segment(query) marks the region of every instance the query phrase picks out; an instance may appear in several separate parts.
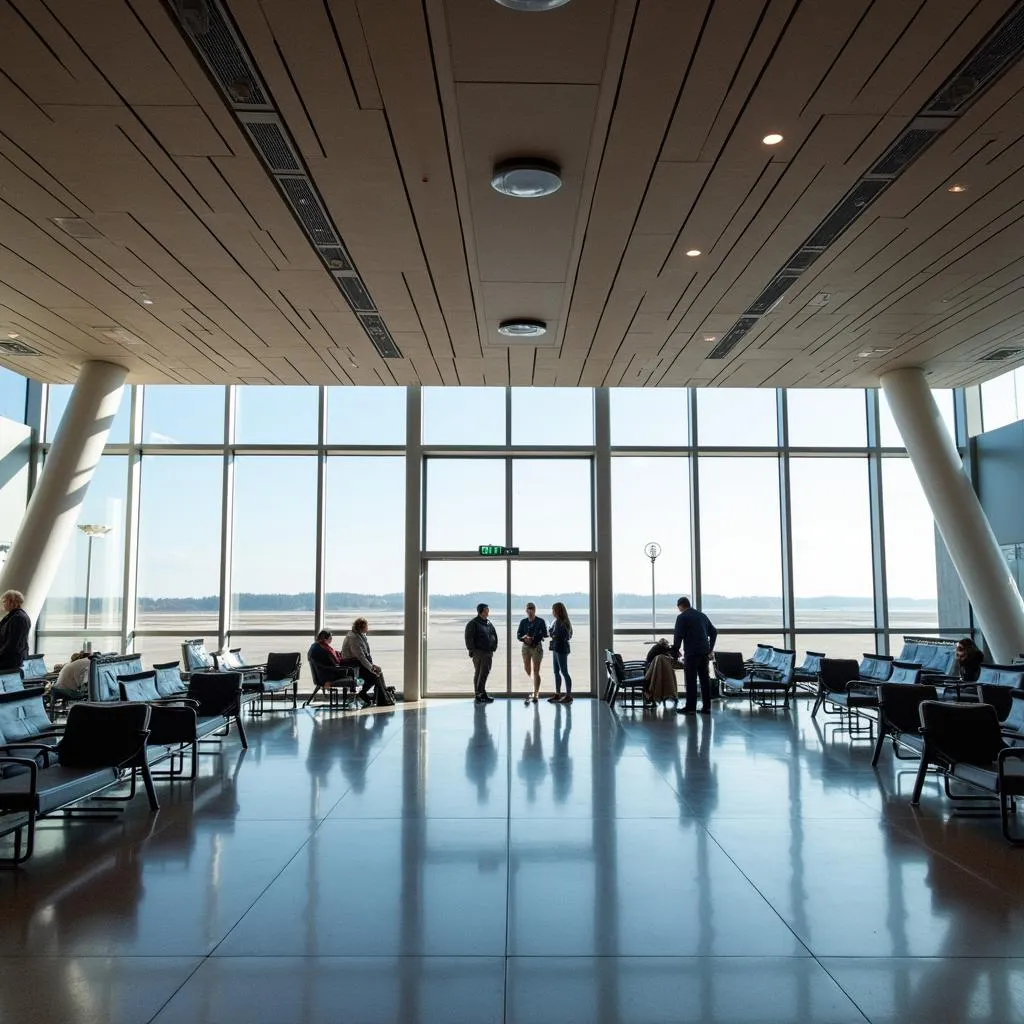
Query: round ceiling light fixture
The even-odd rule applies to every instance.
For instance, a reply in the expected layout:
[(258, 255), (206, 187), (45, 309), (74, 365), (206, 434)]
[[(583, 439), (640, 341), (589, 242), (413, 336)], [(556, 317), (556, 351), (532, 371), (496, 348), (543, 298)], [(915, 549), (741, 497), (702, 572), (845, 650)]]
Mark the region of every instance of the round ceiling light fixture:
[(517, 198), (539, 198), (553, 194), (561, 188), (562, 184), (559, 166), (549, 161), (531, 158), (507, 160), (495, 166), (490, 186), (501, 194)]
[(510, 9), (529, 12), (534, 11), (545, 11), (552, 10), (567, 4), (570, 0), (495, 0), (501, 5)]
[(686, 251), (685, 256), (692, 258), (698, 257), (702, 255), (702, 251), (698, 249), (691, 249)]
[(498, 333), (506, 337), (519, 339), (539, 337), (544, 335), (547, 331), (547, 323), (541, 320), (517, 318), (503, 321), (499, 324)]
[(778, 133), (770, 133), (763, 137), (762, 141), (764, 145), (772, 146), (777, 145), (783, 141), (783, 135)]
[(955, 183), (947, 188), (947, 191), (951, 193), (958, 194), (967, 191), (967, 186), (959, 183)]

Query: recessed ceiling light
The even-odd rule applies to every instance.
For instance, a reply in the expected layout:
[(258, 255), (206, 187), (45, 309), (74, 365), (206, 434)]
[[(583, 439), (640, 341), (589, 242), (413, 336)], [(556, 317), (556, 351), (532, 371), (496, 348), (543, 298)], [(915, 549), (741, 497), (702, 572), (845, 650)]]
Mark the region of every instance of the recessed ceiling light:
[(962, 184), (957, 183), (948, 187), (947, 191), (951, 193), (962, 193), (967, 191), (967, 186)]
[(519, 338), (542, 337), (547, 331), (547, 325), (544, 321), (528, 319), (512, 319), (502, 321), (498, 328), (498, 333), (506, 337)]
[(776, 133), (771, 133), (763, 137), (762, 141), (765, 145), (772, 146), (777, 145), (783, 141), (783, 135)]
[(496, 0), (496, 2), (503, 6), (514, 10), (527, 11), (545, 11), (554, 9), (563, 6), (569, 2), (569, 0)]
[(541, 159), (524, 158), (506, 161), (497, 165), (494, 169), (491, 185), (494, 190), (504, 195), (519, 198), (537, 198), (551, 195), (563, 186), (559, 167), (554, 163)]
[(718, 334), (704, 334), (703, 337), (703, 341), (708, 342), (714, 342), (718, 340)]
[(154, 304), (154, 300), (145, 292), (140, 292), (140, 298), (143, 305), (150, 306)]
[(17, 333), (7, 333), (7, 338), (13, 340), (15, 340), (19, 338), (19, 334)]
[(697, 257), (702, 255), (702, 251), (698, 249), (690, 249), (685, 252), (687, 257)]

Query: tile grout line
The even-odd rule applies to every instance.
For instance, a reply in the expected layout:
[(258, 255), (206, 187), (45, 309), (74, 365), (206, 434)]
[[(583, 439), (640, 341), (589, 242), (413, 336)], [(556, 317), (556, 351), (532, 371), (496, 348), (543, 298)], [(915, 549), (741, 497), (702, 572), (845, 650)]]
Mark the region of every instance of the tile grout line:
[(508, 984), (510, 937), (512, 913), (511, 908), (512, 865), (511, 850), (512, 748), (511, 730), (512, 726), (512, 703), (510, 698), (507, 705), (506, 714), (506, 808), (506, 932), (503, 962), (503, 978), (501, 1012), (502, 1024), (507, 1024), (508, 1006)]

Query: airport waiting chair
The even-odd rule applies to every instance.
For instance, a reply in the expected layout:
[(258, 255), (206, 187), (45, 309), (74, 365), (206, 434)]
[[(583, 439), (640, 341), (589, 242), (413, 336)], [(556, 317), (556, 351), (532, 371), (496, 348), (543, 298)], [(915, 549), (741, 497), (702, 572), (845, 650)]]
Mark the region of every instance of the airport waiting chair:
[(292, 710), (297, 709), (297, 692), (301, 669), (301, 653), (269, 653), (258, 680), (255, 684), (243, 681), (243, 690), (251, 690), (257, 694), (257, 700), (252, 706), (251, 713), (255, 716), (264, 714), (266, 701), (273, 701), (279, 698), (287, 700), (290, 691)]
[(302, 707), (310, 707), (318, 693), (323, 690), (328, 698), (327, 704), (318, 706), (315, 710), (347, 710), (356, 707), (357, 691), (361, 681), (355, 668), (341, 666), (328, 670), (307, 657), (314, 688)]
[(796, 685), (809, 692), (816, 693), (821, 660), (827, 656), (824, 652), (814, 652), (808, 650), (805, 654), (805, 660), (794, 670), (794, 681)]
[(891, 739), (894, 757), (903, 760), (919, 760), (923, 750), (923, 738), (920, 733), (920, 706), (925, 700), (938, 700), (937, 690), (934, 686), (915, 683), (900, 683), (888, 682), (878, 686), (878, 733), (871, 763), (876, 766), (886, 739)]
[[(919, 805), (924, 779), (929, 769), (935, 768), (942, 774), (946, 796), (955, 801), (997, 799), (1003, 837), (1015, 845), (1024, 845), (1024, 836), (1010, 827), (1011, 814), (1016, 813), (1016, 800), (1024, 795), (1024, 747), (1009, 745), (1002, 734), (995, 708), (988, 704), (925, 701), (920, 704), (921, 732), (924, 740), (922, 755), (911, 803), (915, 806)], [(951, 781), (982, 791), (982, 796), (971, 796), (950, 791)]]

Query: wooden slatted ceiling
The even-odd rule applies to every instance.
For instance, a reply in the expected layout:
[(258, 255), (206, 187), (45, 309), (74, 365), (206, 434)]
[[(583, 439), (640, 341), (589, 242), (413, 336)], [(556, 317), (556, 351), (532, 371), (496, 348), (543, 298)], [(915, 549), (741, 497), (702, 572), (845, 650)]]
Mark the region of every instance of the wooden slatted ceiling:
[[(936, 386), (975, 383), (1013, 364), (978, 362), (979, 355), (1014, 343), (1024, 329), (1021, 193), (1024, 158), (1020, 65), (1011, 69), (839, 238), (723, 361), (705, 357), (852, 185), (870, 168), (953, 70), (1012, 6), (1010, 0), (853, 0), (835, 5), (782, 0), (577, 0), (544, 15), (522, 15), (485, 0), (229, 0), (227, 6), (403, 358), (382, 360), (351, 312), (166, 5), (156, 0), (0, 0), (5, 57), (0, 73), (0, 333), (15, 333), (42, 354), (2, 362), (43, 380), (72, 381), (82, 360), (99, 357), (123, 362), (137, 382), (588, 385), (865, 386), (893, 365), (924, 365)], [(566, 186), (551, 198), (529, 204), (496, 197), (487, 184), (494, 161), (519, 154), (547, 156), (562, 165)], [(543, 317), (552, 328), (548, 346), (507, 348), (496, 333), (499, 320), (515, 315)], [(74, 238), (53, 218), (81, 218), (97, 237)], [(759, 143), (771, 129), (786, 135), (778, 150)], [(970, 184), (959, 196), (945, 191), (954, 179)], [(890, 349), (865, 360), (858, 351)]]

